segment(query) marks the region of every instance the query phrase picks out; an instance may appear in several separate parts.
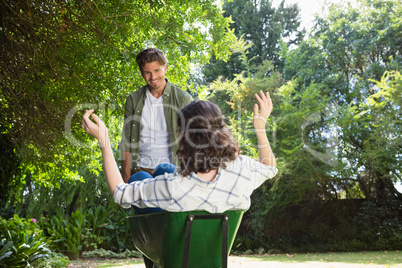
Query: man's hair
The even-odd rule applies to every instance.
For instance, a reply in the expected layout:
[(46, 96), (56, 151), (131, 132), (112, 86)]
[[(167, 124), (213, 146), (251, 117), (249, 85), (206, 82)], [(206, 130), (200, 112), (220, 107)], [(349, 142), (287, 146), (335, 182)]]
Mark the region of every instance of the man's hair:
[(167, 59), (163, 52), (160, 50), (156, 48), (148, 48), (137, 54), (136, 61), (141, 71), (142, 71), (142, 69), (146, 63), (150, 63), (156, 61), (158, 61), (160, 65), (166, 65), (167, 63)]
[(240, 151), (239, 147), (230, 131), (227, 127), (220, 109), (216, 104), (206, 101), (194, 101), (182, 108), (178, 116), (179, 136), (179, 147), (177, 151), (177, 155), (180, 161), (180, 166), (179, 173), (183, 176), (187, 176), (192, 172), (199, 172), (203, 173), (222, 168), (226, 168), (226, 163), (236, 159)]

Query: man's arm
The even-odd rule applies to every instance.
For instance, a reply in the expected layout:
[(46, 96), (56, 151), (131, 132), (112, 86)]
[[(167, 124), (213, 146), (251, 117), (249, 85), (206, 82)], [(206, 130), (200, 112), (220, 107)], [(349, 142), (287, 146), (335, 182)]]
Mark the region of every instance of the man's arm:
[(121, 157), (122, 177), (124, 182), (127, 183), (131, 175), (131, 153), (127, 151), (121, 151)]
[(258, 144), (259, 154), (259, 161), (264, 164), (276, 167), (276, 160), (269, 143), (265, 127), (268, 118), (273, 108), (272, 102), (268, 92), (265, 94), (261, 91), (259, 97), (256, 93), (255, 96), (259, 104), (254, 104), (254, 109), (253, 124), (256, 132)]
[(134, 115), (134, 108), (133, 95), (135, 92), (129, 96), (126, 101), (125, 106), (124, 119), (124, 123), (122, 131), (122, 140), (119, 146), (121, 153), (120, 158), (121, 156), (121, 172), (123, 180), (127, 183), (131, 175), (131, 167), (132, 169), (131, 160), (131, 154), (130, 150), (125, 143), (131, 142), (132, 139), (131, 134), (131, 128), (132, 122), (127, 118)]

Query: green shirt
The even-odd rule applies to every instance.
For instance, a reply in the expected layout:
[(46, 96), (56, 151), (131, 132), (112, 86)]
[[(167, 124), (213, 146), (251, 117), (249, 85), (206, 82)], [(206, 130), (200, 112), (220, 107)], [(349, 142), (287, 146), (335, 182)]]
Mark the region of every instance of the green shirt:
[[(136, 170), (139, 153), (140, 139), (141, 123), (142, 113), (145, 103), (147, 86), (143, 86), (138, 90), (129, 95), (126, 101), (125, 108), (124, 123), (122, 135), (122, 140), (119, 146), (122, 151), (131, 152), (131, 164), (132, 174)], [(163, 96), (164, 113), (169, 135), (170, 146), (173, 158), (173, 164), (178, 165), (176, 154), (178, 147), (178, 133), (177, 116), (180, 110), (186, 105), (192, 101), (191, 95), (172, 84), (167, 79), (167, 83), (162, 96)]]

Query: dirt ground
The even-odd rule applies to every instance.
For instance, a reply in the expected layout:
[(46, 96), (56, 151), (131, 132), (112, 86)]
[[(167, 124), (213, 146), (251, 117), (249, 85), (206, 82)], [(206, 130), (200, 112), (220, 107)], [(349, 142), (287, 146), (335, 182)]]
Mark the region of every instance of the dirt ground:
[[(231, 268), (392, 268), (402, 268), (402, 263), (400, 264), (386, 265), (382, 264), (382, 265), (370, 263), (355, 263), (329, 262), (318, 261), (302, 262), (292, 262), (262, 261), (250, 258), (238, 256), (230, 256), (228, 262), (228, 267)], [(105, 264), (108, 264), (107, 268), (108, 267), (141, 268), (145, 267), (141, 259), (131, 259), (129, 260), (110, 260), (106, 261), (92, 260), (86, 260), (78, 262), (71, 263), (67, 268), (87, 268), (106, 267)], [(138, 262), (138, 264), (134, 263), (132, 262)], [(114, 264), (116, 266), (110, 266)]]

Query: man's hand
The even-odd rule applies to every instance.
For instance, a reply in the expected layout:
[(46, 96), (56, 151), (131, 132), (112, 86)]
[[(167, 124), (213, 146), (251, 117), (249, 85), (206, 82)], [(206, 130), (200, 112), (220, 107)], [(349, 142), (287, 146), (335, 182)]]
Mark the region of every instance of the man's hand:
[(259, 97), (256, 93), (255, 96), (258, 102), (258, 104), (254, 104), (254, 108), (253, 123), (255, 129), (257, 130), (264, 129), (265, 131), (265, 126), (268, 118), (270, 115), (273, 108), (273, 105), (269, 94), (267, 91), (265, 94), (261, 91), (260, 90), (260, 95)]

